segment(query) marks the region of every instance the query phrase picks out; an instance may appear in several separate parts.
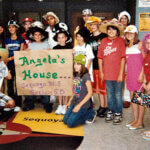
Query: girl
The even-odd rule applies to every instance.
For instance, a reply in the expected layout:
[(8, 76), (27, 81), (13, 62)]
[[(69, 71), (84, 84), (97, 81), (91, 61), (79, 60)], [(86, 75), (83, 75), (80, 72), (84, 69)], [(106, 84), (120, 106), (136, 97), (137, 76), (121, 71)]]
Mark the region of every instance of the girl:
[[(144, 74), (145, 76), (144, 87), (146, 90), (148, 95), (149, 93), (150, 95), (150, 33), (146, 34), (143, 38), (142, 42), (142, 46), (147, 55), (146, 56), (144, 59), (144, 66), (143, 64), (144, 68)], [(143, 138), (147, 140), (150, 140), (150, 130), (146, 131), (145, 130), (142, 134)]]
[(19, 28), (19, 26), (16, 21), (12, 20), (11, 19), (8, 23), (8, 34), (6, 39), (5, 40), (5, 44), (6, 50), (7, 48), (9, 52), (9, 56), (7, 60), (6, 61), (7, 64), (12, 76), (12, 79), (7, 81), (8, 93), (9, 97), (10, 96), (15, 100), (16, 106), (14, 110), (15, 111), (19, 111), (22, 103), (21, 98), (21, 96), (17, 96), (17, 93), (16, 84), (14, 85), (15, 76), (15, 72), (14, 55), (14, 51), (20, 51), (24, 50), (24, 46), (25, 40), (21, 36)]
[(105, 83), (104, 81), (100, 79), (99, 73), (99, 69), (97, 56), (98, 48), (100, 44), (102, 39), (108, 36), (106, 35), (108, 34), (103, 33), (99, 30), (99, 26), (101, 22), (101, 19), (97, 17), (93, 16), (89, 18), (86, 24), (87, 27), (91, 32), (92, 33), (89, 38), (89, 44), (91, 45), (95, 58), (93, 60), (93, 70), (94, 82), (92, 83), (93, 87), (93, 92), (98, 94), (100, 103), (100, 106), (98, 110), (97, 111), (97, 116), (102, 117), (104, 117), (107, 110), (107, 98), (106, 94)]
[(131, 20), (131, 18), (130, 14), (126, 11), (124, 11), (120, 12), (120, 14), (118, 16), (118, 20), (121, 21), (119, 22), (123, 24), (125, 28), (128, 26)]
[[(136, 26), (132, 25), (130, 25), (126, 28), (125, 33), (125, 39), (127, 48), (126, 51), (127, 72), (127, 88), (130, 92), (130, 96), (132, 100), (133, 96), (133, 92), (141, 90), (141, 88), (143, 80), (143, 73), (142, 69), (143, 61), (143, 57), (141, 52), (138, 48), (138, 37), (137, 33), (138, 33)], [(132, 103), (132, 108), (133, 112), (134, 120), (126, 125), (127, 128), (128, 126), (130, 130), (133, 130), (143, 128), (143, 127), (144, 107), (134, 103)]]
[[(67, 43), (67, 41), (69, 41), (71, 37), (69, 33), (66, 31), (60, 28), (54, 37), (54, 40), (57, 41), (58, 41), (58, 45), (57, 45), (52, 49), (60, 49), (58, 50), (63, 49), (61, 50), (65, 49), (63, 50), (68, 49), (72, 49), (73, 47), (72, 48), (72, 44), (71, 42)], [(64, 96), (64, 97), (63, 96), (59, 96), (59, 104), (55, 112), (55, 114), (63, 114), (63, 116), (66, 112), (66, 105), (68, 101), (69, 97), (68, 96)], [(63, 102), (63, 98), (64, 98), (64, 105)]]
[(88, 69), (85, 67), (86, 59), (84, 55), (80, 54), (74, 58), (74, 73), (73, 90), (73, 94), (70, 99), (67, 105), (68, 109), (63, 119), (64, 123), (68, 125), (68, 127), (75, 127), (81, 124), (84, 124), (88, 119), (92, 119), (92, 123), (95, 119), (94, 111), (92, 107), (92, 103), (91, 98), (93, 93), (92, 92), (92, 87), (90, 77), (88, 73)]
[[(35, 50), (33, 51), (38, 50), (49, 50), (49, 45), (47, 41), (44, 41), (48, 38), (48, 34), (44, 29), (40, 28), (40, 27), (44, 26), (43, 25), (42, 23), (38, 21), (39, 26), (41, 26), (39, 27), (35, 26), (37, 24), (36, 20), (33, 24), (34, 27), (32, 27), (28, 30), (26, 35), (28, 39), (32, 41), (32, 43), (30, 43), (28, 49), (26, 50)], [(45, 111), (46, 109), (46, 113), (50, 113), (52, 110), (52, 105), (53, 104), (49, 103), (49, 96), (41, 95), (43, 96), (26, 96), (26, 98), (24, 102), (25, 106), (23, 107), (23, 111), (28, 111), (33, 109), (34, 107), (34, 103), (35, 101), (40, 99), (40, 101), (41, 99), (44, 106)]]
[(122, 119), (122, 93), (123, 84), (124, 76), (125, 55), (125, 45), (124, 41), (119, 35), (123, 34), (124, 28), (122, 24), (117, 21), (112, 20), (110, 21), (106, 21), (102, 23), (101, 22), (100, 30), (105, 33), (107, 33), (108, 37), (104, 38), (101, 42), (101, 43), (99, 47), (97, 58), (98, 56), (99, 62), (100, 76), (102, 80), (105, 80), (108, 103), (108, 108), (109, 110), (105, 119), (106, 122), (109, 122), (113, 120), (113, 124), (120, 124)]
[(85, 65), (89, 71), (90, 76), (91, 78), (92, 83), (93, 81), (93, 69), (92, 60), (94, 59), (94, 55), (91, 47), (88, 43), (87, 45), (87, 39), (90, 37), (88, 37), (86, 32), (83, 30), (79, 30), (76, 35), (77, 43), (77, 44), (74, 48), (74, 56), (78, 56), (76, 55), (81, 54), (85, 56), (86, 56), (86, 63)]

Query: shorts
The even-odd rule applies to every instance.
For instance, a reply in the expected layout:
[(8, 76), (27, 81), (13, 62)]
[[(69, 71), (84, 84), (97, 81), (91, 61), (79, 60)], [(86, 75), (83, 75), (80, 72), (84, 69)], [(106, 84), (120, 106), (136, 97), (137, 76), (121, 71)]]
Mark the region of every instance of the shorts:
[(94, 93), (103, 94), (101, 95), (106, 95), (106, 89), (104, 80), (101, 80), (100, 77), (99, 70), (93, 70), (93, 72), (94, 82), (92, 82), (93, 92)]

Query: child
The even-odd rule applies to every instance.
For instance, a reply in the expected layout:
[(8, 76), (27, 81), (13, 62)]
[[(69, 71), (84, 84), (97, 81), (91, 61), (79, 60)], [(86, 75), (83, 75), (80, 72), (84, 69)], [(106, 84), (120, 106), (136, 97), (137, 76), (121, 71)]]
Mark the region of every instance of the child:
[[(32, 41), (32, 43), (30, 43), (28, 49), (26, 50), (47, 50), (49, 49), (49, 45), (47, 41), (45, 41), (48, 37), (48, 33), (43, 29), (36, 26), (34, 27), (32, 27), (28, 30), (26, 35), (28, 39)], [(52, 104), (48, 102), (51, 100), (49, 100), (49, 96), (42, 95), (44, 96), (25, 96), (26, 98), (24, 102), (25, 106), (23, 107), (23, 111), (28, 111), (33, 109), (34, 107), (34, 102), (39, 99), (41, 99), (43, 104), (44, 104), (44, 108), (48, 114), (49, 113), (52, 111)], [(38, 24), (41, 26), (42, 26), (42, 23)], [(33, 25), (34, 26), (34, 22)], [(36, 25), (36, 22), (35, 23)]]
[(119, 35), (123, 34), (124, 28), (122, 24), (117, 21), (112, 20), (110, 21), (106, 21), (102, 23), (101, 22), (100, 29), (102, 32), (107, 33), (108, 37), (104, 38), (101, 42), (101, 43), (99, 47), (97, 58), (98, 57), (100, 73), (101, 80), (105, 80), (108, 103), (108, 108), (109, 110), (105, 119), (106, 122), (111, 122), (112, 120), (114, 125), (120, 124), (122, 119), (122, 109), (123, 105), (122, 98), (122, 92), (124, 76), (125, 56), (125, 45), (124, 41)]
[(77, 43), (77, 44), (74, 48), (74, 56), (78, 56), (76, 55), (81, 54), (85, 56), (86, 56), (86, 63), (85, 65), (89, 71), (90, 76), (91, 78), (92, 83), (93, 81), (93, 69), (92, 60), (94, 59), (94, 55), (91, 47), (88, 43), (87, 45), (87, 39), (90, 37), (88, 37), (86, 32), (83, 30), (79, 30), (76, 35)]
[(73, 90), (73, 94), (69, 100), (68, 105), (67, 103), (67, 108), (69, 108), (66, 113), (63, 119), (64, 123), (68, 125), (68, 127), (75, 127), (79, 125), (84, 124), (88, 119), (92, 119), (92, 122), (94, 122), (96, 116), (96, 112), (95, 114), (94, 111), (92, 107), (92, 103), (91, 98), (93, 93), (92, 92), (92, 86), (89, 74), (88, 75), (88, 70), (85, 66), (86, 61), (86, 57), (84, 55), (80, 54), (74, 58), (74, 73)]
[[(136, 26), (132, 25), (129, 25), (125, 30), (125, 39), (127, 48), (126, 49), (126, 54), (127, 72), (127, 79), (126, 84), (127, 82), (127, 88), (130, 92), (131, 100), (133, 97), (133, 92), (135, 91), (139, 91), (143, 88), (141, 88), (143, 80), (143, 73), (142, 69), (143, 63), (143, 57), (141, 52), (138, 48), (138, 37), (137, 33), (138, 33)], [(134, 117), (134, 120), (126, 125), (130, 130), (133, 130), (143, 128), (143, 127), (144, 107), (140, 105), (133, 103), (131, 103)]]
[[(142, 46), (146, 54), (147, 54), (145, 58), (144, 59), (144, 65), (143, 63), (144, 71), (145, 79), (144, 83), (144, 87), (146, 90), (148, 95), (149, 93), (150, 95), (150, 33), (146, 34), (145, 34), (142, 40)], [(142, 134), (143, 138), (146, 140), (150, 140), (150, 130), (146, 130), (148, 131), (144, 131)]]
[[(58, 42), (59, 44), (54, 47), (53, 49), (70, 49), (74, 48), (72, 47), (72, 43), (69, 42), (68, 44), (67, 41), (69, 41), (70, 37), (69, 33), (66, 31), (62, 29), (59, 29), (59, 30), (54, 37), (54, 40)], [(59, 104), (55, 112), (55, 114), (63, 114), (63, 116), (66, 112), (66, 107), (68, 100), (69, 97), (68, 96), (64, 96), (64, 105), (63, 102), (63, 96), (59, 96)]]
[(8, 34), (6, 39), (5, 40), (5, 46), (7, 50), (8, 48), (9, 53), (9, 57), (10, 58), (6, 59), (7, 66), (8, 64), (8, 69), (10, 70), (12, 77), (12, 79), (7, 81), (8, 93), (8, 95), (12, 97), (15, 101), (17, 107), (15, 107), (15, 111), (19, 111), (22, 104), (21, 97), (22, 96), (17, 96), (17, 92), (16, 85), (15, 83), (14, 85), (14, 79), (16, 84), (15, 75), (15, 71), (14, 56), (14, 51), (20, 51), (24, 50), (24, 45), (25, 41), (23, 37), (21, 37), (20, 30), (19, 31), (19, 26), (16, 21), (12, 20), (11, 19), (8, 23)]
[(53, 29), (55, 25), (59, 23), (59, 19), (54, 12), (47, 12), (43, 17), (47, 22), (49, 26), (46, 28), (46, 30), (49, 34), (48, 41), (49, 44), (51, 49), (54, 49), (52, 48), (58, 44), (53, 38), (55, 36), (55, 32), (53, 32)]
[(74, 32), (74, 47), (77, 45), (76, 34), (79, 30), (82, 30), (86, 32), (88, 37), (89, 35), (90, 37), (90, 32), (86, 27), (86, 23), (90, 16), (91, 17), (93, 15), (92, 10), (88, 8), (87, 8), (83, 10), (82, 11), (82, 18), (83, 22), (82, 20), (83, 24), (82, 22), (81, 26), (77, 26)]
[(100, 106), (97, 111), (97, 116), (102, 117), (104, 117), (107, 110), (107, 99), (106, 92), (105, 83), (104, 81), (100, 79), (99, 73), (99, 69), (97, 56), (98, 48), (100, 44), (102, 39), (108, 36), (106, 35), (108, 34), (103, 33), (99, 30), (99, 26), (101, 22), (101, 19), (97, 17), (93, 16), (89, 18), (86, 24), (87, 27), (91, 32), (92, 33), (89, 38), (89, 44), (91, 45), (95, 58), (93, 60), (93, 70), (94, 82), (92, 83), (93, 87), (93, 92), (98, 94), (100, 103)]
[[(3, 120), (6, 116), (4, 111), (8, 111), (12, 109), (10, 108), (14, 108), (15, 104), (15, 101), (13, 99), (6, 95), (0, 92), (0, 121), (4, 121)], [(11, 79), (11, 75), (10, 72), (9, 72), (7, 67), (3, 61), (3, 59), (1, 55), (0, 57), (0, 88), (1, 90), (2, 83), (4, 78), (9, 79)]]
[(34, 21), (30, 18), (24, 18), (23, 21), (24, 33), (22, 33), (22, 37), (24, 38), (26, 42), (24, 46), (24, 49), (27, 49), (30, 42), (30, 40), (28, 40), (26, 36), (26, 32), (28, 31), (31, 26), (31, 25), (33, 22)]

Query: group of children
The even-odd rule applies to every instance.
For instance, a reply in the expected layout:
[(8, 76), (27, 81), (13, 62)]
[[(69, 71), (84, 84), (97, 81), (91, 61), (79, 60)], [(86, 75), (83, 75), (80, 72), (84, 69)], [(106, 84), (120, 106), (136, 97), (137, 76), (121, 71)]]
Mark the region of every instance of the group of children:
[[(11, 79), (7, 81), (8, 95), (12, 97), (15, 101), (15, 105), (21, 107), (21, 97), (16, 94), (17, 90), (14, 90), (15, 71), (14, 56), (14, 51), (19, 51), (24, 50), (28, 51), (33, 50), (42, 50), (71, 49), (74, 57), (73, 73), (74, 77), (73, 82), (73, 94), (70, 98), (66, 96), (65, 97), (59, 96), (59, 104), (55, 113), (64, 115), (64, 123), (70, 127), (74, 127), (84, 123), (92, 123), (97, 115), (99, 117), (105, 117), (105, 122), (113, 122), (114, 125), (121, 123), (123, 114), (123, 98), (124, 94), (123, 91), (128, 91), (131, 100), (133, 97), (133, 92), (145, 89), (148, 91), (150, 90), (150, 70), (149, 66), (150, 34), (148, 34), (144, 37), (142, 42), (139, 42), (137, 29), (135, 25), (129, 25), (131, 18), (130, 14), (125, 11), (121, 12), (118, 16), (118, 20), (116, 19), (102, 21), (99, 17), (93, 16), (91, 9), (86, 9), (82, 11), (83, 20), (85, 24), (82, 27), (78, 26), (74, 33), (74, 47), (72, 44), (72, 39), (67, 26), (65, 23), (61, 23), (55, 13), (51, 12), (46, 13), (43, 17), (48, 22), (48, 27), (44, 31), (44, 25), (38, 21), (33, 22), (32, 18), (25, 18), (23, 21), (25, 32), (21, 35), (19, 31), (19, 25), (16, 21), (12, 20), (8, 22), (8, 34), (6, 40), (0, 40), (1, 45), (5, 45), (5, 47), (9, 52), (9, 56), (5, 61), (11, 74)], [(52, 101), (55, 101), (56, 97), (54, 96), (25, 96), (23, 111), (28, 111), (34, 108), (34, 102), (37, 100), (41, 100), (44, 105), (44, 108), (48, 113), (52, 111)], [(126, 125), (130, 130), (140, 129), (144, 127), (143, 121), (145, 108), (139, 104), (132, 103), (132, 107), (134, 120)], [(97, 111), (94, 111), (93, 104), (93, 93), (97, 93), (99, 98), (100, 106)], [(150, 139), (150, 131), (148, 131), (143, 133), (143, 138)], [(19, 111), (19, 108), (15, 107), (16, 111)]]

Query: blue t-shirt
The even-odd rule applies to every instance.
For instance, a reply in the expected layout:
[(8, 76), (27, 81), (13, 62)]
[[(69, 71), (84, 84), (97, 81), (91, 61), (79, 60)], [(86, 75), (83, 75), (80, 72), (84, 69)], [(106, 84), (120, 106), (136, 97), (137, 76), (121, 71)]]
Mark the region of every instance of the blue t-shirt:
[[(20, 49), (21, 44), (24, 43), (25, 43), (25, 41), (23, 37), (21, 37), (20, 40), (16, 39), (17, 40), (13, 40), (10, 38), (6, 38), (4, 42), (6, 43), (4, 44), (8, 46), (9, 53), (9, 57), (15, 56), (14, 55), (14, 51), (19, 51)], [(14, 60), (10, 60), (12, 61), (9, 61), (8, 65), (14, 65)]]

